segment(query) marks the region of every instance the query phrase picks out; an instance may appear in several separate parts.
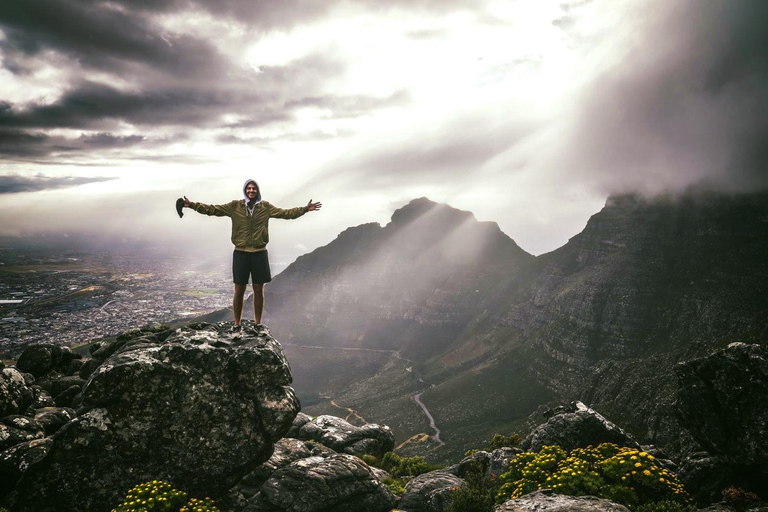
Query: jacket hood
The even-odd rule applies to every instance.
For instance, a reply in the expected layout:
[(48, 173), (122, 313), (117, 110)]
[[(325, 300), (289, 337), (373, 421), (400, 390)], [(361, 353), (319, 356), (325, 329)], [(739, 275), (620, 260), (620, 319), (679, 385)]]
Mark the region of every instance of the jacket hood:
[(243, 186), (243, 194), (247, 205), (249, 203), (249, 199), (246, 194), (245, 191), (249, 183), (254, 183), (257, 187), (257, 194), (253, 206), (259, 204), (262, 200), (261, 192), (260, 187), (256, 181), (252, 179), (247, 179)]

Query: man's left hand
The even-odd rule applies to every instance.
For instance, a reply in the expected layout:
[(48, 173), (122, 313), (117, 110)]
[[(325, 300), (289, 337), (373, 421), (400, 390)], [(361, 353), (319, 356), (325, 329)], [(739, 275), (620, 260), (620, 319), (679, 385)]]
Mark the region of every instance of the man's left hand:
[(313, 211), (318, 210), (322, 207), (322, 203), (321, 202), (317, 202), (313, 203), (311, 199), (310, 200), (307, 206), (307, 211)]

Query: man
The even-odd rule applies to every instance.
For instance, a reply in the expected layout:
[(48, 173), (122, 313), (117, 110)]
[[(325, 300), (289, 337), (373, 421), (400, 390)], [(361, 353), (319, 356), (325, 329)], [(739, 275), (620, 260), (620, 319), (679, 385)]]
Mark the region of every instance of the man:
[(310, 200), (307, 206), (285, 209), (278, 208), (262, 200), (259, 187), (255, 180), (248, 179), (243, 188), (245, 198), (220, 205), (209, 205), (190, 201), (184, 196), (184, 207), (191, 208), (199, 213), (211, 216), (226, 216), (231, 218), (232, 225), (231, 240), (235, 247), (233, 255), (233, 279), (235, 288), (233, 300), (233, 308), (235, 331), (240, 330), (244, 296), (250, 275), (254, 294), (254, 320), (256, 324), (261, 324), (264, 305), (264, 284), (271, 281), (271, 275), (266, 246), (269, 240), (268, 225), (269, 218), (295, 219), (310, 211), (320, 210), (322, 204), (318, 202), (314, 203)]

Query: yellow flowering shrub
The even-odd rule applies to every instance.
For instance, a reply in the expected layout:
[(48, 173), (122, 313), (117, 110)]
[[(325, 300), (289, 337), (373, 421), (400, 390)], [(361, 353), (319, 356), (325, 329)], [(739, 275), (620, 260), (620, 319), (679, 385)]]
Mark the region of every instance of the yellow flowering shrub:
[(664, 501), (677, 502), (683, 504), (690, 503), (691, 499), (674, 474), (660, 466), (653, 456), (639, 450), (625, 447), (621, 448), (614, 444), (605, 443), (596, 447), (578, 448), (567, 454), (558, 446), (546, 446), (538, 453), (521, 453), (511, 462), (509, 471), (501, 476), (503, 484), (497, 495), (497, 503), (517, 498), (535, 490), (549, 488), (560, 494), (577, 496), (592, 495), (608, 499), (632, 508), (645, 504)]
[(172, 488), (171, 484), (156, 480), (140, 484), (129, 491), (123, 503), (111, 512), (219, 512), (213, 501), (209, 497), (203, 500), (193, 499), (187, 500), (187, 494)]

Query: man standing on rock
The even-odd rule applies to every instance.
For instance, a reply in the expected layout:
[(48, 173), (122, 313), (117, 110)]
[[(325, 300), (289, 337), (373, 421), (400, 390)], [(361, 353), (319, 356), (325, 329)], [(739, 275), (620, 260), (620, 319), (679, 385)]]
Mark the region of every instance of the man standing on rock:
[(322, 204), (318, 202), (314, 203), (310, 200), (306, 206), (287, 209), (282, 209), (262, 200), (259, 186), (255, 180), (250, 179), (245, 182), (243, 189), (245, 198), (220, 205), (210, 205), (189, 201), (185, 195), (183, 205), (205, 215), (230, 217), (232, 223), (231, 240), (235, 247), (233, 255), (233, 279), (235, 288), (233, 302), (235, 330), (240, 330), (244, 296), (250, 275), (254, 294), (254, 319), (256, 324), (261, 324), (264, 305), (264, 284), (272, 281), (266, 246), (269, 240), (268, 225), (269, 218), (295, 219), (310, 211), (320, 210)]

